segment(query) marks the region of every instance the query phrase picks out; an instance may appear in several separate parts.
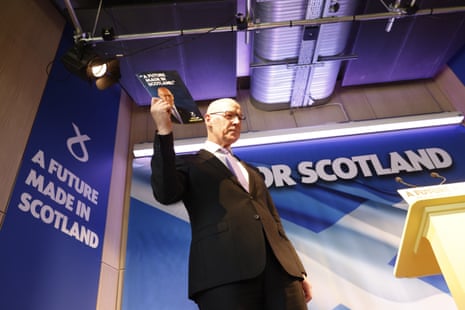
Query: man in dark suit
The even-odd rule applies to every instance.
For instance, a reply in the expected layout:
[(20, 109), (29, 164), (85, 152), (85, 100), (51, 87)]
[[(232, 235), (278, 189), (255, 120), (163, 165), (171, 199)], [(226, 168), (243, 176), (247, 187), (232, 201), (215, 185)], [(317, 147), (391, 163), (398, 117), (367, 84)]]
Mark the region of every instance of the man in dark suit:
[(307, 274), (294, 248), (285, 233), (278, 214), (262, 176), (258, 170), (229, 155), (231, 145), (239, 139), (241, 128), (241, 122), (244, 118), (239, 103), (230, 98), (215, 100), (210, 104), (204, 117), (207, 130), (207, 140), (204, 147), (196, 154), (176, 156), (173, 145), (172, 123), (170, 118), (171, 108), (168, 102), (153, 97), (151, 105), (151, 113), (157, 128), (154, 143), (154, 154), (151, 162), (152, 174), (151, 179), (154, 196), (160, 203), (169, 204), (182, 200), (189, 214), (192, 236), (189, 260), (189, 297), (195, 301), (201, 310), (300, 310), (307, 309), (306, 303), (312, 299), (311, 285), (307, 278)]

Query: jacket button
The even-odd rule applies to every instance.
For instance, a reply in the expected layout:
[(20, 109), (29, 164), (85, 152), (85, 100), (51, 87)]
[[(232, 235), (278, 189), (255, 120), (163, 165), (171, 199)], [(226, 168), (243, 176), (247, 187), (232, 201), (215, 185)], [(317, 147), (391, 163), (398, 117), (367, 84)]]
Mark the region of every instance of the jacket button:
[(255, 214), (254, 217), (254, 219), (259, 220), (260, 218), (261, 217), (257, 214)]

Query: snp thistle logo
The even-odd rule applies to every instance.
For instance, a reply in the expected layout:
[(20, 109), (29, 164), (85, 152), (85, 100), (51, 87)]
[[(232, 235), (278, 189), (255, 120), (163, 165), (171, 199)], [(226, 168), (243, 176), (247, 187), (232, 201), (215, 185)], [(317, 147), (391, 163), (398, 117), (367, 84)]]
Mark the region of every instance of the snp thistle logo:
[[(92, 140), (89, 136), (84, 134), (84, 135), (80, 133), (80, 130), (78, 126), (73, 123), (72, 124), (76, 135), (67, 139), (67, 147), (69, 151), (76, 160), (83, 162), (87, 162), (89, 158), (87, 149), (85, 143), (87, 141)], [(75, 150), (79, 151), (79, 155)]]

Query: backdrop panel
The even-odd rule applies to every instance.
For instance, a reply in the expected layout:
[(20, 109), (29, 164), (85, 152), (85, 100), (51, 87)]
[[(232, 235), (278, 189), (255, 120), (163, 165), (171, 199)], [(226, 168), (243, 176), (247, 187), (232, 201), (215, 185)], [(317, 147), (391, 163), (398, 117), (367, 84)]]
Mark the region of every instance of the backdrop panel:
[[(237, 155), (260, 169), (263, 174), (280, 213), (289, 236), (295, 245), (310, 275), (314, 288), (314, 299), (309, 305), (310, 309), (447, 309), (457, 309), (441, 275), (414, 279), (400, 279), (393, 276), (393, 269), (405, 219), (407, 206), (396, 190), (406, 187), (395, 180), (399, 176), (406, 182), (422, 186), (439, 184), (442, 180), (431, 176), (431, 171), (447, 178), (447, 182), (465, 181), (465, 159), (462, 152), (465, 141), (465, 128), (461, 126), (446, 126), (427, 129), (421, 129), (241, 148), (234, 149)], [(124, 309), (196, 309), (196, 305), (187, 299), (187, 260), (190, 235), (187, 215), (181, 203), (167, 206), (154, 201), (150, 187), (150, 158), (135, 159), (128, 237), (126, 274), (123, 301)]]

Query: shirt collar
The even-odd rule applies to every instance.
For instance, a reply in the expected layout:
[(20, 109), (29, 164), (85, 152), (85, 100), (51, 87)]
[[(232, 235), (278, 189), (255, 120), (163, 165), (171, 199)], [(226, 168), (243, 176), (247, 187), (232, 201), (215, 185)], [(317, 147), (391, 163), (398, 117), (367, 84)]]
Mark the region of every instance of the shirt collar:
[(225, 149), (232, 154), (231, 149), (228, 149), (224, 148), (217, 144), (211, 141), (207, 140), (206, 140), (204, 144), (204, 149), (214, 154), (220, 149)]

